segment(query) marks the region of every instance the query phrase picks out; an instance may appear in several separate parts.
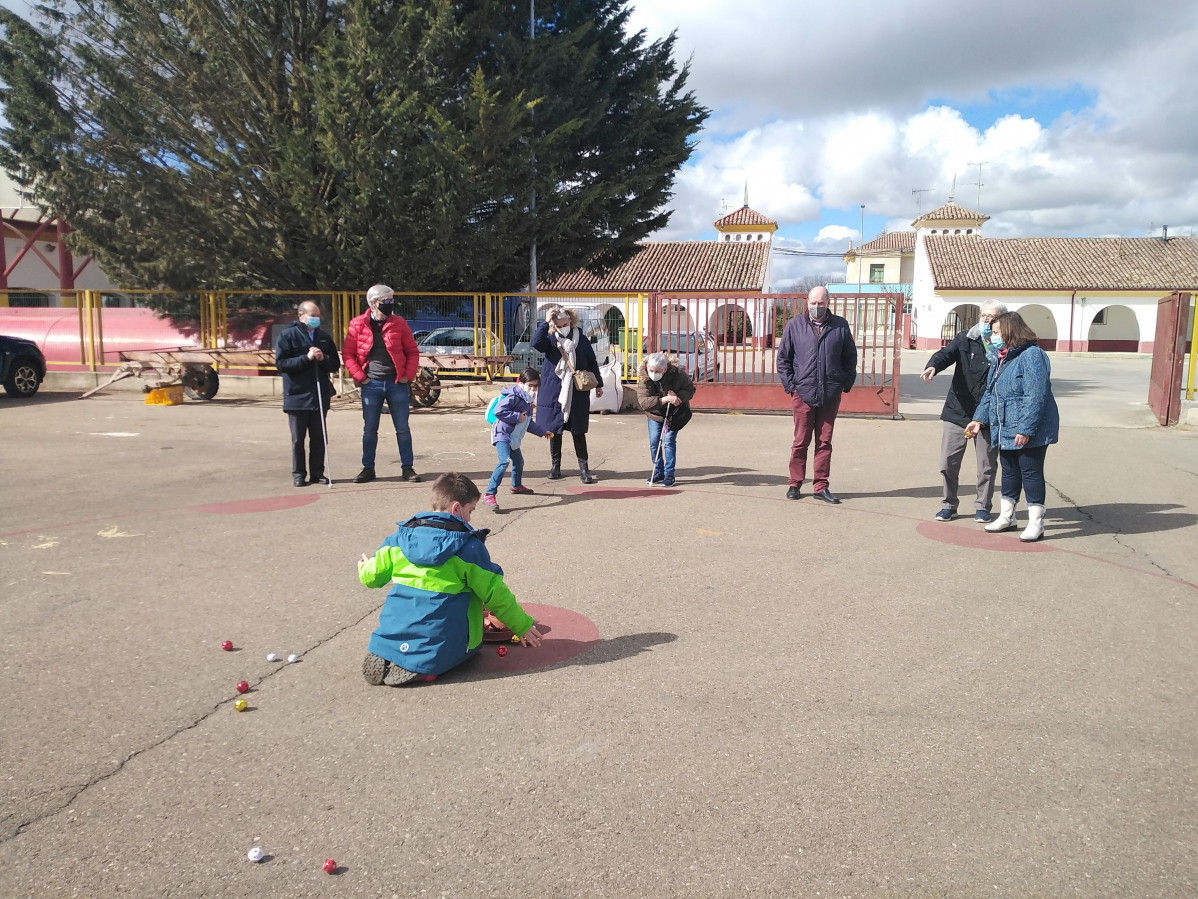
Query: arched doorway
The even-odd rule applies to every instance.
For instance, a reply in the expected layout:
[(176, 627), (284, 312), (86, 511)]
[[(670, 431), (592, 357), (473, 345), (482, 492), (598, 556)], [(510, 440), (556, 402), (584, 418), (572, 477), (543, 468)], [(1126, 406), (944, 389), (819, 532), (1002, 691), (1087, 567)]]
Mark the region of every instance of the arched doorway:
[(753, 327), (749, 315), (745, 309), (736, 304), (725, 304), (718, 307), (709, 318), (708, 325), (708, 333), (722, 344), (745, 344), (751, 341), (753, 334)]
[(1012, 311), (1018, 312), (1028, 326), (1037, 335), (1039, 347), (1046, 350), (1055, 350), (1057, 342), (1057, 330), (1056, 323), (1051, 310), (1044, 306), (1037, 304), (1030, 304)]
[(941, 340), (946, 343), (952, 339), (959, 331), (971, 328), (979, 321), (980, 306), (972, 304), (963, 304), (955, 307), (946, 315), (941, 331)]
[(1139, 352), (1139, 326), (1134, 311), (1127, 306), (1113, 305), (1099, 310), (1089, 328), (1087, 336), (1087, 352)]
[(685, 306), (675, 303), (663, 305), (661, 310), (660, 325), (661, 332), (679, 332), (690, 333), (697, 329), (693, 318)]

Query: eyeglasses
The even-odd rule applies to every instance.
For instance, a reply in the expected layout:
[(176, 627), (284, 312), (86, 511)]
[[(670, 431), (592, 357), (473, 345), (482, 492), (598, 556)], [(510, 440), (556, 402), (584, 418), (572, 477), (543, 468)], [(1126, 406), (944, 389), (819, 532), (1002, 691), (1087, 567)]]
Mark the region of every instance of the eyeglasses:
[(979, 320), (988, 322), (992, 322), (997, 316), (996, 314), (988, 313), (981, 313), (979, 316)]

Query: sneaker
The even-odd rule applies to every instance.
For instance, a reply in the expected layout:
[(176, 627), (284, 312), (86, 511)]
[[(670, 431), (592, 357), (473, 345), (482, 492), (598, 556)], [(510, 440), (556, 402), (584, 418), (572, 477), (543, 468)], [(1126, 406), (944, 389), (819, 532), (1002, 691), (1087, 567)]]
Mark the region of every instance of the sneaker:
[(364, 467), (361, 471), (353, 480), (354, 483), (366, 483), (374, 480), (376, 476), (374, 467)]
[(499, 507), (495, 494), (485, 494), (482, 498), (482, 504), (493, 511), (498, 511)]
[(536, 492), (527, 486), (519, 485), (510, 488), (510, 492), (515, 495), (532, 495)]
[(664, 487), (670, 488), (675, 486), (675, 480), (673, 477), (669, 477), (662, 482)]
[(980, 523), (988, 523), (992, 521), (992, 516), (990, 512), (985, 510), (976, 510), (974, 517), (974, 521)]
[(400, 686), (422, 678), (422, 676), (393, 664), (390, 664), (387, 672), (383, 680), (384, 685), (391, 686)]
[(953, 521), (957, 516), (957, 512), (951, 509), (943, 508), (937, 512), (935, 516), (935, 520), (943, 522)]
[(372, 653), (367, 653), (362, 666), (362, 673), (367, 683), (373, 686), (382, 685), (390, 667), (390, 662)]
[(401, 477), (404, 482), (420, 482), (421, 479), (412, 466), (403, 466)]

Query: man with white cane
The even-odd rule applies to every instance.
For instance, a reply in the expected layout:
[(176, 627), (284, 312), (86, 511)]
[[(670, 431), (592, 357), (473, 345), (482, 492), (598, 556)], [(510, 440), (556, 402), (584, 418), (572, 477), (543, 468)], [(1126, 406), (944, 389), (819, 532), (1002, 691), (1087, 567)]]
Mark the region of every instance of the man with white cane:
[(691, 418), (689, 402), (695, 394), (695, 385), (687, 372), (663, 353), (658, 352), (649, 355), (642, 361), (638, 371), (637, 398), (639, 408), (646, 413), (653, 470), (647, 483), (672, 487), (675, 483), (676, 446), (677, 434)]
[[(288, 414), (292, 441), (293, 486), (302, 487), (308, 484), (332, 484), (326, 473), (327, 431), (325, 418), (334, 392), (330, 376), (340, 368), (340, 359), (332, 336), (321, 329), (320, 307), (315, 302), (305, 301), (298, 306), (298, 320), (280, 333), (275, 345), (276, 365), (283, 379), (283, 409)], [(307, 461), (305, 457), (305, 440), (308, 444)], [(311, 480), (305, 480), (310, 472)]]

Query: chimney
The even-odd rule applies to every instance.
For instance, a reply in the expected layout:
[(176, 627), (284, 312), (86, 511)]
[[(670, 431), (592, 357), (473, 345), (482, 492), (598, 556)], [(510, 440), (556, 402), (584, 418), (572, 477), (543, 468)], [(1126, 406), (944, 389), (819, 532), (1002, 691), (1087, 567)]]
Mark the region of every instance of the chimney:
[(1167, 244), (1168, 240), (1167, 225), (1163, 225), (1162, 228), (1162, 242)]

